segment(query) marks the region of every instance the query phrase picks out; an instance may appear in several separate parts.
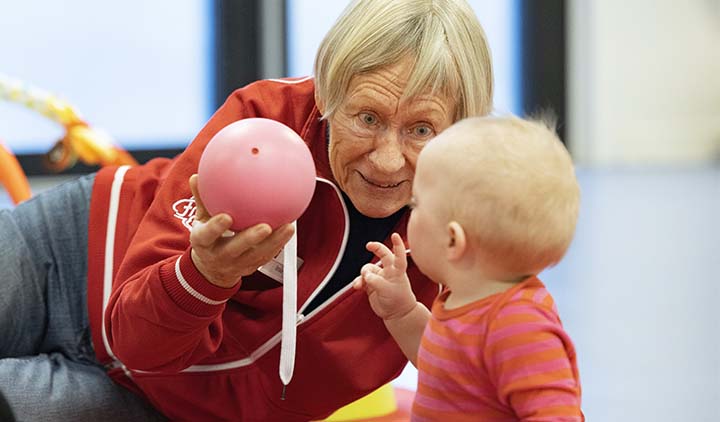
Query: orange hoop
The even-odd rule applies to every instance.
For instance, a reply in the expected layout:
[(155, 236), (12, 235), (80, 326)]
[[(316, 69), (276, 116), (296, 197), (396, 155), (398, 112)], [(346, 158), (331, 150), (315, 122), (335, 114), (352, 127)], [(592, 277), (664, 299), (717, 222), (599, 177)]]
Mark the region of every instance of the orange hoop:
[(0, 183), (9, 194), (13, 202), (17, 204), (31, 197), (31, 190), (27, 179), (15, 156), (0, 142)]

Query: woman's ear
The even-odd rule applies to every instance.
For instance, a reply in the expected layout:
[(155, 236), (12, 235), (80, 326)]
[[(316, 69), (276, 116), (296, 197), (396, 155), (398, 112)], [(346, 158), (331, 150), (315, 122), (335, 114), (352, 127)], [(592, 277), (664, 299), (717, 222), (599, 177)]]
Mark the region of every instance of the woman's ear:
[(467, 249), (467, 238), (463, 228), (458, 222), (452, 220), (447, 227), (449, 239), (447, 247), (447, 259), (452, 262), (461, 259), (464, 255)]

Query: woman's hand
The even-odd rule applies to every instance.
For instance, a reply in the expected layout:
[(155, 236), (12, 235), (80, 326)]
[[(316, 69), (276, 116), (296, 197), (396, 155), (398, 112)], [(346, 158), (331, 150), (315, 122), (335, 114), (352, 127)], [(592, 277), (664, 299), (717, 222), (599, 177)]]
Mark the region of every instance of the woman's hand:
[(232, 224), (232, 218), (227, 214), (218, 214), (214, 216), (210, 216), (203, 204), (198, 193), (197, 182), (197, 175), (192, 175), (189, 181), (190, 187), (196, 203), (196, 210), (195, 221), (190, 235), (191, 255), (194, 264), (198, 270), (209, 282), (220, 287), (231, 288), (239, 282), (241, 277), (249, 275), (268, 262), (281, 251), (294, 232), (293, 226), (288, 224), (278, 227), (274, 232), (268, 224), (259, 224), (236, 233), (232, 236), (223, 236), (230, 228)]
[(367, 292), (370, 304), (374, 312), (385, 321), (404, 317), (416, 307), (417, 301), (412, 291), (409, 279), (406, 272), (407, 263), (405, 246), (399, 234), (393, 233), (391, 237), (393, 249), (392, 251), (383, 244), (378, 242), (369, 242), (366, 247), (371, 252), (380, 259), (380, 264), (367, 264), (362, 267), (361, 274), (353, 282), (353, 288), (358, 289), (363, 289)]

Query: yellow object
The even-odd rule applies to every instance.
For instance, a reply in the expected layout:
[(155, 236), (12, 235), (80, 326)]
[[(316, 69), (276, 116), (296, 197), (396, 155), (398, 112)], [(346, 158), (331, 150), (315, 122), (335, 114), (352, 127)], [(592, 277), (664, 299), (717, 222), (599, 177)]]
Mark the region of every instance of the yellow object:
[(72, 148), (83, 161), (88, 164), (96, 164), (113, 163), (117, 161), (118, 153), (109, 140), (98, 132), (84, 125), (76, 125), (68, 128), (67, 137), (70, 141)]
[(21, 104), (30, 109), (66, 127), (83, 122), (75, 110), (67, 103), (54, 96), (49, 93), (28, 85), (19, 81), (0, 74), (0, 99), (2, 99)]
[(362, 398), (345, 406), (338, 410), (325, 420), (325, 422), (338, 422), (361, 421), (366, 421), (367, 419), (389, 415), (397, 410), (397, 404), (393, 388), (391, 384), (386, 384), (373, 392)]
[(78, 157), (88, 165), (136, 165), (134, 158), (120, 147), (114, 145), (110, 137), (90, 127), (69, 104), (50, 94), (0, 74), (0, 100), (6, 100), (18, 103), (64, 126), (66, 132), (64, 137), (51, 149), (46, 158), (46, 166), (55, 171), (61, 171), (73, 165)]

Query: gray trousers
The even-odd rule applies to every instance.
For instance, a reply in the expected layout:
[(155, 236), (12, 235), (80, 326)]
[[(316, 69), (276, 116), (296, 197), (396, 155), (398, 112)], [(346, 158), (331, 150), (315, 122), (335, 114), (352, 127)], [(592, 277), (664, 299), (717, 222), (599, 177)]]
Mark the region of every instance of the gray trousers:
[(87, 232), (90, 196), (94, 175), (89, 175), (48, 190), (12, 209), (0, 210), (0, 388), (18, 421), (143, 421), (164, 419), (146, 401), (113, 382), (95, 359), (89, 331), (87, 304)]

